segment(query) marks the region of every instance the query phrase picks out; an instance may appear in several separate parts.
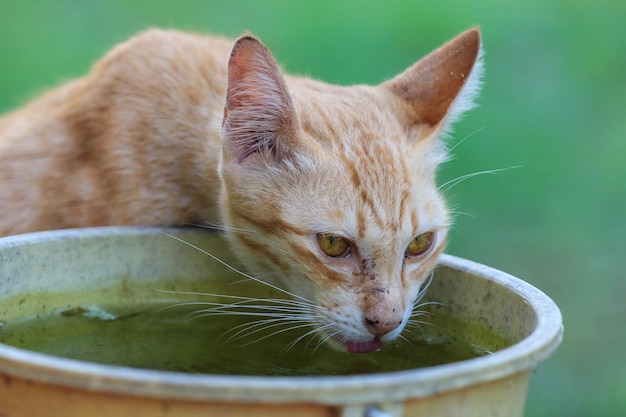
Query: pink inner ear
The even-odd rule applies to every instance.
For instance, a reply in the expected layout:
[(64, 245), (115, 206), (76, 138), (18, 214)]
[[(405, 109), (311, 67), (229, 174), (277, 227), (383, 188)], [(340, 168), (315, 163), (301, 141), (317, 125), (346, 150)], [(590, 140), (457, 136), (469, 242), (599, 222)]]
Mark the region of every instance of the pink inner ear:
[(279, 68), (269, 50), (255, 37), (246, 36), (239, 39), (235, 45), (231, 54), (228, 71), (229, 75), (225, 115), (222, 132), (225, 143), (237, 161), (241, 162), (254, 152), (276, 151), (280, 144), (280, 137), (290, 133), (294, 124), (295, 114), (290, 96)]
[(249, 37), (245, 37), (238, 40), (232, 51), (229, 62), (228, 73), (229, 81), (227, 99), (227, 106), (229, 110), (250, 104), (259, 105), (260, 97), (263, 93), (263, 77), (271, 73), (275, 64), (269, 52), (256, 38)]

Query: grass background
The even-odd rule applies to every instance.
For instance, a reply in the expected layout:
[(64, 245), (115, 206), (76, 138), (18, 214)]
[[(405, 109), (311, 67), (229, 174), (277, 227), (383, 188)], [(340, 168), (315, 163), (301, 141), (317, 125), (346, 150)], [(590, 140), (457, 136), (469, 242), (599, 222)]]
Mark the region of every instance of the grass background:
[(448, 252), (491, 265), (527, 280), (549, 294), (562, 309), (566, 328), (564, 341), (557, 353), (534, 372), (525, 416), (626, 416), (626, 138), (626, 2), (622, 0), (576, 0), (394, 1), (241, 1), (69, 0), (5, 0), (0, 3), (0, 111), (7, 111), (47, 88), (86, 72), (94, 61), (116, 43), (149, 26), (170, 27), (235, 36), (248, 29), (261, 37), (288, 71), (307, 74), (334, 83), (377, 83), (396, 74), (426, 53), (468, 27), (482, 26), (488, 74), (479, 106), (457, 125), (453, 144), (468, 138), (454, 148), (455, 159), (441, 169), (441, 182), (475, 171), (521, 166), (498, 175), (479, 176), (455, 186), (448, 195), (458, 210), (472, 215), (459, 215)]

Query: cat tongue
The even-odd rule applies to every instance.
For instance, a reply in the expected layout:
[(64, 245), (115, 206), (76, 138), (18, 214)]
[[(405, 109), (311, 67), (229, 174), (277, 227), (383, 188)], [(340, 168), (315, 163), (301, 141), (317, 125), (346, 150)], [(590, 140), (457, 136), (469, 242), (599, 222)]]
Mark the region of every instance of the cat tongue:
[(383, 347), (385, 343), (377, 338), (372, 339), (372, 340), (364, 342), (358, 342), (348, 341), (346, 345), (347, 349), (349, 353), (366, 353), (374, 351), (379, 349)]

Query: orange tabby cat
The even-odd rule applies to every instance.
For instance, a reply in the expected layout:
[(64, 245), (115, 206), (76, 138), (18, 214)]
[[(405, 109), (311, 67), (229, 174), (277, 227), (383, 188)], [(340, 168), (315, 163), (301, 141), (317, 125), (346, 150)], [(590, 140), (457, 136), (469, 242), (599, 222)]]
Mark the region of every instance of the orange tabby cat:
[(349, 352), (372, 351), (398, 336), (409, 318), (415, 300), (443, 248), (450, 221), (435, 181), (436, 168), (447, 156), (439, 138), (453, 121), (473, 105), (481, 72), (480, 32), (475, 29), (465, 32), (391, 80), (375, 86), (340, 87), (305, 78), (283, 75), (266, 46), (249, 34), (236, 41), (161, 30), (150, 30), (113, 49), (84, 77), (51, 92), (0, 119), (0, 235), (48, 229), (104, 225), (174, 225), (208, 222), (223, 225), (235, 252), (252, 272), (261, 272), (296, 295), (313, 302), (309, 313), (323, 339)]

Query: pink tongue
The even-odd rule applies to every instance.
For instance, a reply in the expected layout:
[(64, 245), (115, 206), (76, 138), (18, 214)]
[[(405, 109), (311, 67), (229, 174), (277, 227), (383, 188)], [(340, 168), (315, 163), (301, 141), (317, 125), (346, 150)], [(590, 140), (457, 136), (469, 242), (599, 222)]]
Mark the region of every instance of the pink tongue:
[(385, 343), (376, 337), (375, 339), (365, 342), (358, 342), (348, 341), (346, 345), (347, 349), (349, 353), (366, 353), (374, 351), (379, 349), (383, 347)]

